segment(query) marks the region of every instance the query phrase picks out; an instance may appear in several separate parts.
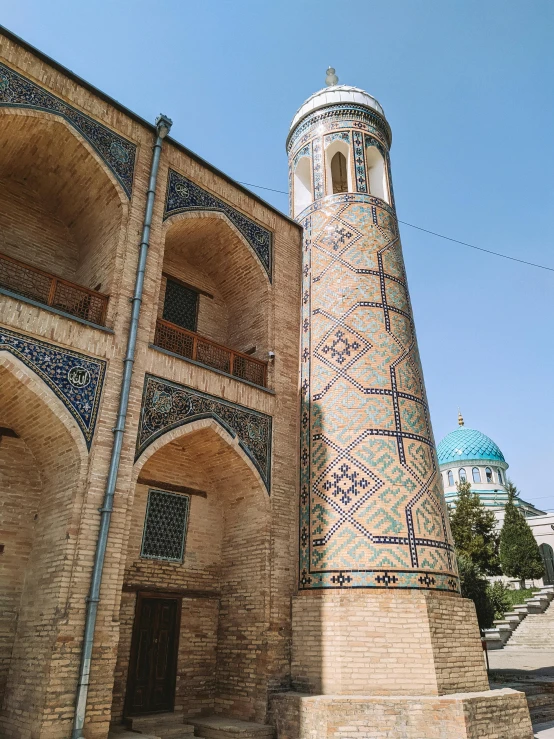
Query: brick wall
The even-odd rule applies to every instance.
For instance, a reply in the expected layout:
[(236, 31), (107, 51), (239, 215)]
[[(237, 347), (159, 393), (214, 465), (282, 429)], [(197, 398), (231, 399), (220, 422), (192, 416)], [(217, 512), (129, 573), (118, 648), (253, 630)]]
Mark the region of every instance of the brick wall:
[(355, 592), (336, 591), (299, 594), (293, 598), (293, 639), (292, 672), (293, 685), (299, 690), (317, 694), (431, 695), (487, 689), (488, 685), (473, 603), (453, 595), (415, 590), (360, 590)]

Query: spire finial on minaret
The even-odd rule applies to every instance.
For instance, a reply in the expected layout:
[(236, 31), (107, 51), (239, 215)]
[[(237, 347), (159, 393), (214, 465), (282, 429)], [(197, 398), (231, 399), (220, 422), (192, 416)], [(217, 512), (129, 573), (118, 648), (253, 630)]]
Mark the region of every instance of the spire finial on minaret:
[(334, 86), (338, 84), (338, 77), (335, 73), (335, 69), (332, 67), (330, 65), (326, 71), (326, 78), (325, 80), (326, 86)]
[(464, 420), (462, 415), (460, 409), (458, 409), (458, 424), (460, 427), (464, 426)]

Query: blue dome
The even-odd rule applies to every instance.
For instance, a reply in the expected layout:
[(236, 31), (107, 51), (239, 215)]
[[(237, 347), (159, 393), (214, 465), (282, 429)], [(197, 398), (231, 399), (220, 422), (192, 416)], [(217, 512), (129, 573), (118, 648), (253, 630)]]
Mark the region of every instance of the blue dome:
[(448, 434), (439, 444), (437, 448), (438, 457), (440, 465), (467, 460), (488, 460), (498, 462), (505, 462), (504, 456), (497, 445), (487, 436), (479, 431), (462, 426)]

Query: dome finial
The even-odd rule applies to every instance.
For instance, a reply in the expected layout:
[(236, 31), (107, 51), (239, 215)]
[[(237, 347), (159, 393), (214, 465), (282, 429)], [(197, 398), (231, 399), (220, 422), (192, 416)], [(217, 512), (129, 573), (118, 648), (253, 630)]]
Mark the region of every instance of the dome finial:
[(332, 67), (330, 65), (326, 71), (326, 75), (327, 75), (325, 80), (326, 86), (334, 86), (338, 84), (338, 77), (335, 73), (335, 69)]
[(462, 415), (460, 409), (458, 409), (458, 425), (461, 427), (465, 426), (464, 425), (464, 420)]

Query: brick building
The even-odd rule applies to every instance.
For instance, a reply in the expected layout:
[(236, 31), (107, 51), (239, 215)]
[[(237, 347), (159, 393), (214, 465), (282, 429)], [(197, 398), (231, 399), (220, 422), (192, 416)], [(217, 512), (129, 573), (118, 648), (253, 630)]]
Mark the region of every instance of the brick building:
[[(390, 130), (381, 110), (364, 99), (340, 98), (355, 113), (321, 142), (318, 100), (296, 118), (290, 140), (292, 211), (302, 224), (287, 218), (172, 139), (163, 116), (152, 126), (4, 30), (0, 36), (0, 656), (0, 734), (11, 739), (106, 738), (108, 731), (140, 716), (177, 717), (184, 734), (199, 717), (222, 716), (248, 736), (271, 736), (271, 722), (281, 737), (414, 737), (435, 717), (428, 737), (493, 737), (491, 716), (511, 722), (504, 739), (532, 736), (524, 697), (512, 691), (488, 692), (472, 606), (460, 598), (399, 248), (388, 157)], [(325, 301), (331, 314), (358, 290), (369, 322), (386, 319), (414, 350), (395, 391), (376, 377), (392, 365), (381, 349), (371, 359), (369, 330), (342, 316), (343, 333), (333, 335), (321, 311), (305, 313), (310, 300)], [(367, 429), (370, 410), (393, 459), (405, 435), (408, 461), (376, 508), (348, 510), (370, 477), (380, 491), (378, 463), (371, 469), (341, 436)], [(350, 229), (361, 233), (353, 281), (344, 280), (345, 257), (329, 260)], [(376, 127), (359, 165), (354, 121)], [(327, 282), (312, 283), (313, 238)], [(377, 271), (368, 264), (391, 237), (394, 242)], [(391, 518), (409, 509), (415, 524), (406, 531)], [(389, 297), (368, 300), (382, 275)], [(411, 432), (395, 431), (394, 401), (400, 397), (397, 424), (414, 424)], [(226, 729), (201, 726), (197, 735), (228, 736)], [(303, 406), (301, 431), (299, 374), (301, 341)], [(363, 527), (376, 525), (372, 536), (357, 539)], [(357, 470), (337, 467), (337, 453)], [(404, 498), (417, 487), (420, 493), (408, 507)], [(323, 105), (333, 122), (334, 100)], [(309, 390), (326, 376), (325, 389)], [(374, 441), (367, 431), (365, 454)]]

